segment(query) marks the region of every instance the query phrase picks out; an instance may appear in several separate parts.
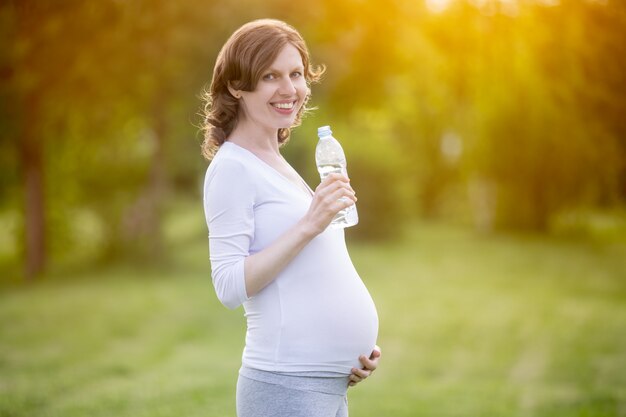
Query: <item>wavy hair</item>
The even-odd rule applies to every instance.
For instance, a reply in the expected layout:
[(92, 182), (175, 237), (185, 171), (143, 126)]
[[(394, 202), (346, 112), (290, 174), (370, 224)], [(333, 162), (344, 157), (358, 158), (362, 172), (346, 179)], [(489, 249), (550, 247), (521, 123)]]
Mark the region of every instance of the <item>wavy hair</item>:
[[(221, 49), (218, 55), (209, 89), (205, 89), (201, 97), (204, 103), (202, 114), (204, 120), (201, 129), (204, 135), (202, 146), (202, 154), (206, 159), (211, 160), (219, 148), (225, 141), (236, 125), (239, 112), (239, 101), (228, 91), (228, 85), (237, 90), (254, 91), (263, 71), (269, 68), (285, 45), (291, 44), (300, 52), (304, 68), (304, 76), (308, 86), (319, 81), (325, 70), (324, 66), (311, 66), (308, 50), (302, 37), (293, 27), (282, 21), (271, 19), (262, 19), (246, 23), (234, 32)], [(278, 129), (277, 140), (281, 146), (288, 142), (291, 128), (298, 126), (304, 115), (310, 108), (305, 107), (311, 95), (308, 95), (297, 114), (293, 125), (289, 128)]]

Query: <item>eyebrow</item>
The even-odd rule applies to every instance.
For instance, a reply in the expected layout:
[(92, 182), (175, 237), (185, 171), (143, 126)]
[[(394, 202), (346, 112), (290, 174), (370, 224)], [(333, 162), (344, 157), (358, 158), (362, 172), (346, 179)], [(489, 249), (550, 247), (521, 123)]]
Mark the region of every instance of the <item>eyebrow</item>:
[[(269, 68), (264, 72), (280, 72), (280, 71), (272, 67), (270, 68)], [(299, 71), (304, 71), (304, 67), (302, 66), (298, 66), (294, 68), (290, 71), (301, 70)]]

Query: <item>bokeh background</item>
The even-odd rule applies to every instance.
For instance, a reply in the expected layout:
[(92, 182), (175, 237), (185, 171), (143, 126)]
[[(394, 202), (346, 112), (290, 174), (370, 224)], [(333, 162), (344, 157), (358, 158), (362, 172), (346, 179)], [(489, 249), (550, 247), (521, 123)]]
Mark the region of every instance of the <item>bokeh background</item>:
[(201, 92), (208, 84), (218, 50), (235, 28), (254, 18), (281, 18), (296, 27), (307, 41), (314, 63), (328, 66), (322, 84), (312, 86), (314, 111), (293, 134), (283, 153), (313, 188), (319, 182), (314, 162), (317, 126), (330, 124), (346, 151), (351, 181), (358, 194), (359, 225), (346, 231), (351, 256), (379, 309), (383, 358), (376, 376), (350, 391), (351, 416), (626, 416), (626, 2), (619, 0), (324, 0), (298, 3), (293, 1), (5, 0), (0, 7), (0, 416), (234, 416), (234, 389), (245, 329), (242, 310), (228, 311), (219, 304), (211, 288), (207, 236), (201, 200), (203, 176), (208, 163), (200, 157)]

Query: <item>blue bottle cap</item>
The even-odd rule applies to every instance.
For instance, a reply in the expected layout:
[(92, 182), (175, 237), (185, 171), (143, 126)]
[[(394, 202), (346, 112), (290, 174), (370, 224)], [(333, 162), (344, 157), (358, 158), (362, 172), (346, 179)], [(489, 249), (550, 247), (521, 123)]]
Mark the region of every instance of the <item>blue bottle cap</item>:
[(330, 126), (323, 126), (318, 128), (318, 136), (320, 137), (330, 135), (332, 134), (332, 129), (331, 131)]

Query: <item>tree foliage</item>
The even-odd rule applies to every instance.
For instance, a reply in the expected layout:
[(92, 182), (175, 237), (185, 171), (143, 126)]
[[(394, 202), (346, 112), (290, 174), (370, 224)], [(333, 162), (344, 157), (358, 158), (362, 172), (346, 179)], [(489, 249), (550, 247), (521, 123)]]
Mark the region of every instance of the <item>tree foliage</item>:
[[(359, 184), (360, 237), (396, 237), (404, 218), (414, 215), (471, 217), (480, 228), (513, 227), (544, 229), (558, 212), (580, 206), (622, 206), (626, 197), (626, 42), (622, 30), (626, 23), (626, 7), (622, 1), (563, 0), (559, 2), (450, 0), (436, 11), (426, 7), (438, 2), (331, 0), (298, 4), (281, 0), (225, 2), (139, 0), (130, 2), (100, 0), (95, 2), (19, 0), (0, 4), (0, 195), (2, 212), (22, 212), (24, 237), (32, 227), (43, 228), (40, 244), (56, 259), (80, 244), (74, 213), (88, 213), (97, 220), (99, 235), (79, 238), (97, 240), (102, 258), (137, 257), (151, 261), (166, 253), (159, 228), (167, 202), (184, 192), (197, 197), (205, 164), (199, 156), (199, 92), (210, 79), (215, 56), (228, 35), (241, 24), (254, 18), (275, 17), (289, 21), (303, 33), (315, 61), (329, 68), (322, 84), (313, 87), (313, 102), (319, 109), (295, 133), (285, 153), (312, 184), (316, 181), (312, 156), (316, 125), (332, 124), (346, 148), (354, 184)], [(40, 193), (42, 212), (37, 212), (27, 198)], [(29, 238), (17, 238), (29, 254)]]

